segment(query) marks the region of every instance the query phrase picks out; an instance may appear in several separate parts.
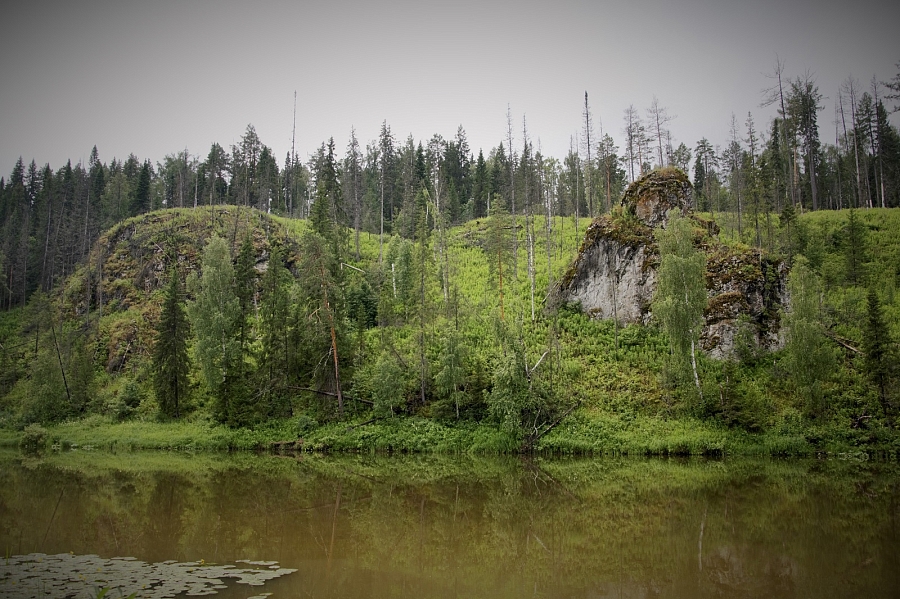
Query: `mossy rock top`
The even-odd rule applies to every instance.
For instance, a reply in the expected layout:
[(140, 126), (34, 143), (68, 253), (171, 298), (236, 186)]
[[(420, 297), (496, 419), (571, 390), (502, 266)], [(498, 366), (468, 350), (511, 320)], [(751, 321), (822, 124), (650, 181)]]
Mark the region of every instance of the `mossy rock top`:
[(622, 204), (627, 213), (635, 217), (649, 227), (664, 225), (667, 221), (667, 212), (675, 207), (685, 216), (693, 212), (692, 186), (686, 173), (674, 167), (666, 167), (651, 171), (642, 176), (628, 187), (622, 199)]

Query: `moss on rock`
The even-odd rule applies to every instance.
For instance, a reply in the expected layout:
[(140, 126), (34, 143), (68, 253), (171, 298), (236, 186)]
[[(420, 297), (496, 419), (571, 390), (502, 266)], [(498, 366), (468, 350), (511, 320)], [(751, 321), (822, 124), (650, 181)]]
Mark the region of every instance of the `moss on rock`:
[(630, 185), (624, 193), (621, 203), (626, 213), (652, 228), (666, 223), (668, 210), (678, 209), (686, 216), (693, 211), (693, 188), (686, 173), (674, 167), (664, 167), (646, 173)]

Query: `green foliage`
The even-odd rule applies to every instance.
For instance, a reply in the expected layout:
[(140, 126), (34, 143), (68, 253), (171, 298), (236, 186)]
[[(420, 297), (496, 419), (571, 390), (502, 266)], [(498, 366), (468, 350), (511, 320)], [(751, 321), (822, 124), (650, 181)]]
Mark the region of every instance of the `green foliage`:
[[(494, 280), (496, 292), (499, 298), (500, 313), (501, 319), (505, 318), (504, 294), (509, 293), (510, 283), (513, 279), (514, 268), (513, 261), (514, 235), (518, 234), (513, 228), (513, 223), (503, 198), (497, 195), (491, 205), (490, 217), (484, 243), (484, 249), (490, 273)], [(507, 290), (503, 290), (505, 282)]]
[(452, 330), (444, 337), (441, 347), (435, 378), (435, 385), (438, 397), (448, 403), (453, 405), (456, 419), (460, 419), (460, 404), (466, 402), (466, 395), (464, 388), (467, 380), (466, 363), (468, 350), (458, 332)]
[(320, 390), (327, 389), (336, 399), (336, 412), (340, 415), (344, 408), (342, 382), (342, 372), (349, 364), (346, 358), (346, 324), (343, 295), (341, 286), (342, 278), (338, 260), (333, 249), (321, 235), (313, 231), (305, 231), (300, 238), (300, 260), (297, 268), (304, 273), (297, 287), (297, 302), (295, 306), (295, 371), (303, 385)]
[[(190, 332), (190, 327), (181, 295), (179, 276), (177, 270), (173, 267), (170, 273), (170, 282), (165, 291), (160, 319), (156, 329), (156, 337), (152, 357), (153, 385), (157, 401), (163, 414), (169, 417), (177, 418), (181, 416), (188, 398), (190, 363), (187, 345)], [(133, 409), (136, 405), (129, 405), (125, 402), (126, 406)]]
[(107, 405), (107, 410), (119, 421), (124, 421), (128, 419), (136, 412), (146, 396), (139, 382), (133, 378), (129, 377), (124, 382), (120, 391), (112, 402)]
[(50, 439), (48, 430), (37, 424), (29, 424), (23, 431), (19, 444), (20, 448), (26, 452), (37, 452), (46, 447)]
[(687, 379), (692, 370), (696, 387), (700, 390), (696, 364), (696, 354), (707, 301), (705, 280), (706, 264), (706, 255), (693, 247), (693, 226), (691, 220), (680, 216), (676, 210), (669, 212), (668, 227), (655, 231), (660, 253), (660, 265), (657, 273), (658, 284), (653, 303), (653, 313), (667, 335), (670, 342), (673, 370), (678, 380)]
[(234, 272), (226, 243), (221, 237), (213, 237), (204, 249), (201, 279), (193, 281), (196, 299), (187, 307), (197, 339), (196, 353), (207, 388), (215, 400), (215, 414), (220, 421), (235, 425), (243, 424), (247, 415), (242, 394), (245, 390), (239, 377), (242, 372), (242, 353), (238, 335), (241, 315), (239, 299), (234, 290)]
[(866, 238), (864, 226), (859, 220), (856, 210), (850, 209), (848, 213), (847, 222), (844, 231), (844, 238), (843, 243), (846, 262), (846, 280), (849, 285), (858, 285), (864, 282), (866, 278), (865, 270), (866, 256)]
[(237, 298), (240, 311), (238, 319), (238, 336), (242, 357), (241, 364), (243, 364), (243, 358), (247, 353), (247, 349), (252, 340), (250, 333), (251, 327), (250, 318), (257, 286), (257, 273), (255, 269), (255, 252), (252, 240), (248, 232), (241, 245), (234, 269), (234, 294)]
[(67, 335), (69, 360), (65, 366), (69, 392), (69, 408), (73, 416), (79, 416), (85, 413), (90, 407), (96, 395), (97, 383), (94, 365), (95, 364), (94, 347), (86, 336), (74, 331)]
[(833, 355), (824, 334), (821, 318), (821, 286), (818, 276), (809, 268), (807, 260), (801, 256), (796, 259), (788, 281), (788, 288), (791, 298), (791, 307), (785, 318), (787, 329), (786, 357), (795, 388), (802, 398), (806, 412), (812, 416), (821, 416), (825, 408), (823, 384), (830, 374), (833, 364)]
[(397, 355), (390, 351), (382, 351), (373, 367), (370, 381), (371, 393), (374, 404), (373, 410), (376, 415), (382, 417), (392, 416), (404, 409), (415, 384), (414, 378)]
[(876, 290), (870, 286), (867, 297), (867, 312), (863, 337), (864, 365), (865, 371), (872, 383), (876, 388), (883, 412), (890, 422), (894, 419), (896, 412), (898, 357), (882, 312), (882, 308)]
[(275, 245), (269, 258), (268, 267), (263, 276), (259, 315), (260, 346), (257, 355), (257, 391), (259, 410), (266, 417), (284, 417), (289, 411), (289, 386), (293, 382), (288, 375), (290, 364), (291, 348), (290, 307), (291, 277), (283, 262), (284, 254), (280, 245)]
[(25, 385), (25, 398), (21, 406), (22, 420), (27, 423), (45, 423), (58, 422), (74, 416), (76, 412), (70, 401), (59, 360), (59, 356), (52, 346), (43, 348), (34, 358), (31, 362), (28, 379)]
[(490, 391), (487, 395), (487, 404), (490, 414), (500, 425), (502, 430), (520, 440), (520, 451), (531, 452), (538, 440), (557, 424), (565, 409), (574, 407), (563, 403), (541, 368), (549, 351), (536, 359), (534, 365), (530, 365), (522, 333), (511, 328), (501, 321), (497, 321), (495, 325), (501, 348), (494, 365)]
[[(3, 423), (56, 422), (102, 414), (55, 427), (52, 434), (79, 443), (143, 447), (252, 448), (302, 435), (308, 448), (378, 451), (518, 451), (618, 453), (681, 454), (754, 451), (793, 455), (858, 446), (886, 448), (893, 444), (875, 382), (864, 359), (868, 306), (864, 289), (847, 281), (847, 213), (809, 213), (793, 217), (793, 252), (811, 256), (806, 268), (820, 275), (819, 325), (862, 353), (847, 351), (819, 384), (819, 408), (814, 408), (797, 381), (791, 348), (773, 355), (762, 353), (753, 341), (753, 323), (739, 323), (735, 341), (740, 363), (722, 363), (696, 355), (703, 401), (688, 382), (690, 342), (676, 372), (670, 361), (671, 337), (657, 328), (631, 325), (616, 331), (612, 322), (598, 320), (569, 307), (539, 311), (533, 324), (528, 317), (529, 279), (513, 276), (512, 236), (525, 248), (526, 232), (491, 216), (433, 234), (408, 230), (415, 240), (391, 236), (379, 264), (379, 235), (361, 233), (359, 271), (341, 267), (329, 242), (310, 232), (309, 221), (276, 219), (235, 207), (156, 212), (121, 224), (107, 234), (103, 318), (87, 320), (73, 309), (86, 296), (87, 269), (67, 281), (64, 292), (20, 313), (2, 341), (10, 351), (12, 387), (1, 404)], [(237, 308), (224, 347), (240, 346), (240, 296), (244, 298), (244, 349), (218, 365), (219, 392), (202, 367), (203, 343), (197, 326), (187, 354), (198, 363), (190, 413), (177, 422), (152, 423), (162, 410), (151, 392), (153, 322), (159, 322), (167, 291), (164, 276), (177, 254), (179, 268), (194, 272), (190, 320), (197, 325), (195, 310), (204, 299), (203, 277), (211, 275), (195, 241), (219, 237), (243, 240), (233, 262), (226, 243), (215, 271), (233, 269), (218, 286)], [(865, 237), (864, 272), (878, 289), (883, 324), (893, 340), (900, 333), (896, 286), (900, 256), (893, 238), (900, 224), (891, 211), (869, 210), (855, 213)], [(546, 298), (583, 240), (586, 222), (536, 217), (535, 299)], [(639, 231), (620, 213), (601, 227), (617, 227), (621, 234), (652, 243), (649, 229)], [(58, 329), (62, 370), (47, 325), (51, 304), (65, 324)], [(240, 292), (236, 269), (256, 278), (253, 266), (269, 253), (268, 268)], [(746, 276), (712, 251), (717, 277)], [(505, 327), (498, 327), (499, 267), (503, 268)], [(344, 419), (336, 420), (338, 379), (344, 398)], [(675, 373), (679, 387), (673, 390), (662, 385), (664, 372)], [(821, 339), (815, 342), (832, 354), (840, 345)], [(527, 272), (527, 252), (521, 251), (517, 270)], [(498, 266), (491, 238), (502, 239)], [(72, 402), (67, 396), (62, 373), (69, 379)], [(157, 253), (156, 245), (174, 248), (172, 253)], [(692, 240), (706, 250), (697, 229)], [(691, 412), (678, 409), (686, 399)]]

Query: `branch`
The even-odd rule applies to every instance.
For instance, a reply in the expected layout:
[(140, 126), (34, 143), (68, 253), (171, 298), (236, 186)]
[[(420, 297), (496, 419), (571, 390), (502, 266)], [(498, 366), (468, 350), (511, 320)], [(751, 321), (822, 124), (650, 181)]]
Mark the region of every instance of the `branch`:
[(860, 355), (864, 355), (864, 352), (857, 348), (851, 345), (848, 340), (844, 339), (833, 333), (827, 330), (826, 329), (825, 335), (836, 343), (853, 352)]
[(400, 363), (404, 369), (409, 369), (409, 367), (405, 361), (393, 345), (390, 345), (389, 348), (394, 355)]
[(574, 404), (563, 414), (541, 432), (535, 435), (530, 436), (528, 440), (523, 444), (522, 451), (530, 451), (536, 442), (556, 427), (575, 409), (580, 406), (580, 400)]
[[(302, 391), (306, 391), (314, 393), (331, 397), (339, 397), (336, 393), (305, 387), (291, 386), (286, 386), (287, 389)], [(342, 394), (342, 397), (346, 397), (348, 399), (362, 403), (370, 405), (374, 405), (374, 402), (367, 400), (359, 398), (347, 396), (346, 394)]]
[(538, 367), (546, 356), (549, 354), (549, 350), (548, 350), (544, 352), (544, 353), (537, 362), (534, 366), (534, 367), (530, 369), (529, 374), (534, 372)]
[(359, 424), (350, 426), (345, 429), (345, 432), (349, 432), (355, 429), (375, 422), (383, 419), (383, 417), (375, 417)]
[(342, 271), (345, 266), (353, 270), (363, 273), (365, 273), (365, 271), (352, 265), (341, 262), (340, 265)]

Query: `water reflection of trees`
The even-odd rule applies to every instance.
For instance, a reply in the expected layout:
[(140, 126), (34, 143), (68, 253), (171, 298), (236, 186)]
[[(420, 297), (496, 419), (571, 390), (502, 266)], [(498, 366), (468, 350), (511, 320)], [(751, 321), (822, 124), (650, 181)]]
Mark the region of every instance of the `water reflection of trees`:
[(19, 458), (6, 459), (0, 474), (1, 543), (13, 550), (131, 555), (147, 561), (273, 559), (302, 572), (279, 583), (302, 580), (306, 590), (321, 595), (436, 596), (611, 595), (631, 596), (843, 596), (848, 592), (875, 596), (900, 587), (894, 559), (899, 548), (897, 466), (890, 464), (838, 462), (603, 460), (538, 460), (421, 457), (389, 458), (348, 456), (287, 458), (242, 456), (193, 461), (186, 459), (143, 470), (140, 455), (132, 455), (129, 469), (54, 458), (23, 464)]

